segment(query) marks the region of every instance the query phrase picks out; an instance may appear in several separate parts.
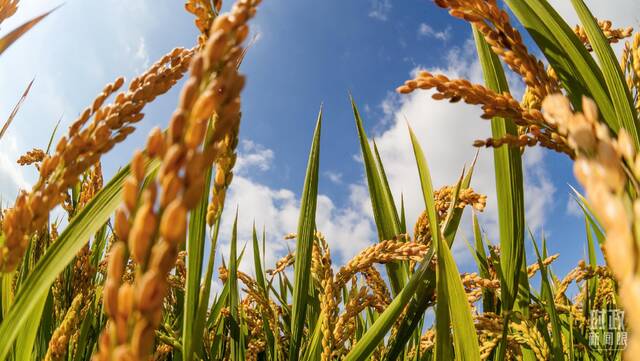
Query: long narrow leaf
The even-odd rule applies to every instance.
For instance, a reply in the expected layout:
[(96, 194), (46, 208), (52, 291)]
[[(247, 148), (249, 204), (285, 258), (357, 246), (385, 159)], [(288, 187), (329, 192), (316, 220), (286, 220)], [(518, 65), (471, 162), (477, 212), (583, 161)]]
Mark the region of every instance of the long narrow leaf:
[[(194, 351), (200, 347), (202, 338), (200, 334), (194, 334), (195, 319), (197, 315), (199, 301), (198, 297), (200, 292), (200, 284), (202, 272), (207, 225), (206, 219), (208, 203), (208, 197), (201, 197), (200, 202), (190, 214), (187, 244), (187, 272), (185, 286), (184, 308), (182, 345), (183, 353), (187, 359), (191, 359)], [(205, 173), (205, 181), (203, 186), (204, 194), (208, 192), (211, 182), (212, 170), (210, 166)]]
[(293, 361), (298, 360), (300, 347), (306, 315), (310, 282), (311, 260), (315, 229), (315, 217), (317, 200), (320, 142), (322, 115), (322, 108), (318, 115), (317, 122), (310, 151), (304, 187), (302, 195), (297, 237), (294, 270), (295, 278), (293, 292), (293, 303), (291, 325), (291, 338), (289, 352), (289, 358)]
[(0, 130), (0, 139), (2, 139), (8, 128), (17, 114), (22, 104), (26, 98), (32, 86), (35, 78), (30, 81), (30, 82), (18, 101), (14, 106), (9, 116)]
[[(448, 245), (440, 234), (441, 233), (433, 231), (431, 237), (438, 256), (436, 282), (437, 286), (438, 302), (436, 313), (436, 324), (438, 339), (436, 345), (436, 359), (441, 360), (450, 359), (448, 338), (450, 321), (453, 329), (453, 340), (456, 360), (480, 360), (480, 354), (478, 342), (472, 315), (458, 270)], [(412, 143), (419, 173), (424, 200), (429, 220), (430, 230), (440, 230), (438, 222), (431, 178), (424, 154), (413, 131), (409, 128)], [(448, 313), (447, 317), (443, 317), (446, 311)], [(443, 320), (445, 324), (438, 323)]]
[[(396, 238), (400, 233), (402, 228), (400, 222), (390, 190), (384, 172), (381, 162), (377, 162), (372, 151), (364, 128), (363, 123), (353, 97), (350, 99), (358, 133), (363, 159), (369, 192), (373, 210), (374, 220), (377, 228), (379, 241), (387, 240)], [(397, 295), (403, 287), (407, 277), (405, 268), (398, 263), (389, 263), (385, 265), (389, 278), (393, 294)]]
[(583, 0), (572, 0), (573, 5), (581, 21), (587, 35), (590, 43), (599, 61), (614, 109), (622, 127), (626, 129), (634, 140), (636, 147), (640, 146), (640, 136), (636, 122), (637, 116), (635, 108), (631, 94), (627, 85), (621, 68), (611, 46), (606, 38), (596, 20), (586, 5)]

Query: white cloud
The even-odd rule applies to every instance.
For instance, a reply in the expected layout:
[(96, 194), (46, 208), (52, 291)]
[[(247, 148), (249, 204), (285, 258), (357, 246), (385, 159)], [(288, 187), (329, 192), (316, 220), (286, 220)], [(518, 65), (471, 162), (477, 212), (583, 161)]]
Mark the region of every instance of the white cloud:
[(135, 52), (134, 57), (141, 65), (139, 71), (143, 71), (143, 70), (148, 68), (150, 64), (150, 57), (146, 46), (145, 39), (142, 35), (139, 39), (139, 41), (137, 49)]
[(237, 157), (235, 169), (236, 173), (241, 174), (251, 167), (255, 167), (261, 171), (265, 171), (270, 169), (274, 156), (274, 154), (272, 150), (250, 140), (242, 140), (240, 149)]
[[(548, 172), (544, 166), (543, 159), (544, 156), (542, 148), (537, 147), (527, 149), (525, 153), (523, 162), (525, 181), (525, 196), (526, 202), (525, 209), (527, 226), (533, 230), (537, 230), (543, 228), (546, 216), (552, 208), (551, 206), (554, 202), (556, 189), (549, 176)], [(551, 234), (547, 231), (547, 236)]]
[[(219, 245), (219, 254), (228, 259), (229, 246), (228, 235), (232, 225), (235, 207), (239, 207), (238, 239), (240, 248), (246, 244), (246, 254), (251, 255), (253, 251), (251, 241), (253, 221), (261, 229), (264, 224), (267, 232), (267, 248), (265, 252), (265, 263), (267, 268), (272, 268), (277, 260), (295, 248), (295, 240), (284, 240), (282, 236), (291, 232), (296, 232), (299, 213), (300, 200), (291, 190), (272, 188), (238, 175), (234, 180), (228, 194), (226, 205), (227, 209), (223, 218), (222, 228), (223, 232)], [(358, 204), (351, 204), (344, 207), (337, 207), (329, 197), (321, 194), (318, 198), (316, 217), (317, 228), (324, 234), (331, 248), (332, 256), (336, 262), (347, 260), (353, 257), (361, 250), (370, 244), (374, 236), (372, 224), (367, 214), (363, 214)], [(252, 257), (245, 256), (240, 268), (249, 272), (253, 271)]]
[(387, 21), (392, 8), (391, 0), (371, 0), (371, 5), (369, 13), (369, 17), (382, 21)]
[(5, 206), (11, 206), (20, 189), (30, 189), (30, 182), (26, 180), (27, 175), (24, 174), (27, 173), (25, 168), (20, 166), (16, 163), (18, 156), (18, 147), (15, 137), (10, 134), (5, 134), (0, 143), (0, 205)]
[(448, 26), (444, 29), (440, 31), (436, 31), (429, 25), (425, 23), (420, 23), (418, 30), (418, 35), (421, 37), (431, 37), (443, 41), (447, 41), (451, 36), (451, 30), (452, 30), (450, 26)]
[(341, 173), (332, 171), (328, 171), (324, 172), (324, 174), (332, 183), (337, 184), (342, 184), (342, 177), (343, 175)]
[(575, 198), (571, 194), (568, 198), (566, 206), (566, 214), (576, 217), (581, 218), (585, 217), (584, 216), (584, 214), (578, 203)]
[[(384, 111), (393, 114), (392, 125), (385, 131), (375, 137), (395, 199), (399, 201), (401, 191), (404, 195), (407, 223), (413, 224), (424, 207), (414, 158), (408, 135), (407, 122), (411, 125), (425, 151), (435, 187), (455, 183), (460, 175), (463, 166), (468, 166), (473, 158), (475, 151), (471, 145), (474, 140), (490, 136), (490, 122), (480, 119), (481, 112), (478, 107), (462, 104), (452, 104), (431, 99), (432, 91), (418, 91), (401, 98), (399, 103), (395, 100), (391, 101), (392, 106)], [(547, 174), (543, 161), (544, 153), (538, 149), (528, 149), (525, 156), (526, 168), (531, 170), (525, 172), (525, 181), (527, 188), (525, 199), (528, 225), (534, 230), (543, 226), (548, 207), (552, 200), (555, 189)], [(487, 208), (481, 218), (483, 226), (494, 240), (497, 239), (497, 213), (492, 149), (481, 149), (472, 180), (472, 186), (475, 190), (488, 196)], [(477, 83), (482, 83), (482, 73), (473, 48), (473, 43), (466, 42), (464, 49), (453, 49), (447, 56), (447, 68), (427, 69), (433, 73), (442, 73), (452, 78), (465, 78)], [(521, 86), (514, 81), (516, 90), (520, 91)], [(469, 230), (465, 225), (464, 220), (462, 229)]]

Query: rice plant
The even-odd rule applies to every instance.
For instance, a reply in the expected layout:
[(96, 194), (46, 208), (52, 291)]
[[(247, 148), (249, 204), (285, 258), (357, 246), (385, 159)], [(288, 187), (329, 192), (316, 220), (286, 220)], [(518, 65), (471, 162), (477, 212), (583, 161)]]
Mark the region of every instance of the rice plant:
[[(434, 0), (435, 4), (470, 25), (484, 76), (484, 85), (423, 71), (397, 88), (399, 94), (429, 90), (434, 99), (478, 105), (492, 128), (492, 138), (476, 140), (474, 146), (493, 152), (499, 219), (499, 239), (489, 239), (476, 215), (484, 210), (488, 198), (472, 189), (475, 161), (463, 172), (457, 182), (435, 189), (427, 161), (428, 157), (411, 128), (406, 131), (412, 145), (425, 209), (414, 225), (406, 220), (403, 202), (394, 199), (377, 146), (369, 140), (355, 100), (351, 101), (378, 240), (342, 265), (334, 263), (328, 241), (316, 224), (323, 112), (316, 119), (302, 191), (298, 227), (285, 237), (295, 241), (295, 249), (271, 266), (264, 262), (265, 236), (253, 228), (252, 255), (238, 245), (237, 224), (250, 222), (224, 202), (233, 179), (241, 118), (241, 90), (252, 83), (241, 74), (251, 20), (259, 11), (260, 0), (238, 0), (227, 13), (221, 13), (222, 1), (188, 0), (184, 8), (194, 15), (199, 37), (185, 47), (174, 49), (128, 83), (121, 77), (108, 84), (62, 135), (54, 133), (47, 149), (34, 149), (16, 159), (22, 167), (35, 167), (40, 177), (31, 189), (21, 190), (14, 202), (2, 211), (0, 233), (0, 359), (11, 360), (436, 360), (633, 360), (640, 352), (640, 311), (639, 244), (640, 236), (640, 117), (640, 34), (596, 19), (582, 0), (570, 0), (582, 23), (572, 27), (544, 0)], [(546, 238), (536, 239), (525, 226), (522, 154), (536, 145), (560, 152), (573, 161), (574, 171), (586, 194), (575, 193), (584, 214), (588, 255), (564, 276), (556, 275), (551, 267), (561, 255), (548, 253)], [(100, 159), (135, 131), (146, 105), (178, 84), (181, 88), (176, 110), (168, 116), (167, 129), (154, 128), (129, 163), (105, 183)], [(457, 231), (468, 226), (473, 229), (473, 240), (467, 244), (478, 271), (460, 274), (451, 249), (454, 243), (467, 241)], [(229, 251), (220, 269), (214, 270), (222, 214), (234, 216)], [(0, 38), (0, 54), (45, 17), (46, 12)], [(519, 76), (527, 89), (520, 101), (510, 93), (505, 70)], [(18, 0), (0, 0), (0, 23), (17, 12)], [(0, 132), (0, 141), (29, 92), (29, 85)], [(543, 54), (541, 60), (524, 43), (527, 34)], [(238, 269), (243, 258), (253, 263), (254, 275)], [(221, 292), (211, 293), (216, 276), (224, 283)], [(610, 44), (627, 41), (618, 57)], [(60, 206), (69, 222), (51, 215)], [(525, 243), (531, 241), (536, 253), (525, 253)], [(464, 212), (471, 212), (472, 224), (464, 225)], [(596, 262), (601, 249), (606, 264)]]

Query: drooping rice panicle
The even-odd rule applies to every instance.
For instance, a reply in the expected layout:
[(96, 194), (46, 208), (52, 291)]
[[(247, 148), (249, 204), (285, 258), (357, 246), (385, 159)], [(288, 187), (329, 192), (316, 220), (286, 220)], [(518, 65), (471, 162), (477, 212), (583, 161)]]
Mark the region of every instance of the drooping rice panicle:
[[(458, 199), (456, 202), (456, 208), (461, 209), (470, 206), (478, 212), (482, 212), (486, 206), (486, 196), (475, 192), (472, 188), (466, 188), (460, 190), (458, 194)], [(437, 216), (439, 224), (446, 218), (449, 211), (455, 187), (453, 186), (444, 186), (434, 192), (434, 198)], [(420, 215), (414, 226), (414, 241), (427, 245), (431, 243), (431, 236), (428, 215), (424, 210)]]
[[(620, 299), (626, 312), (625, 317), (631, 325), (640, 324), (640, 313), (638, 309), (640, 302), (640, 279), (637, 275), (638, 260), (637, 231), (640, 224), (640, 199), (636, 198), (640, 176), (640, 159), (625, 129), (621, 129), (617, 137), (612, 137), (606, 125), (600, 122), (596, 105), (588, 98), (583, 99), (583, 113), (573, 111), (567, 98), (561, 95), (553, 95), (544, 100), (543, 109), (546, 118), (557, 125), (560, 132), (567, 134), (569, 143), (577, 152), (577, 158), (574, 164), (574, 172), (577, 178), (584, 187), (589, 201), (595, 214), (601, 222), (606, 234), (604, 249), (607, 259), (607, 263), (618, 282)], [(640, 333), (632, 330), (625, 353), (631, 356), (640, 352)], [(636, 191), (630, 194), (624, 190), (630, 184)]]
[[(503, 117), (513, 120), (515, 124), (530, 129), (527, 139), (526, 145), (539, 144), (544, 147), (573, 156), (573, 151), (566, 145), (566, 141), (563, 136), (557, 133), (554, 125), (546, 122), (540, 111), (533, 108), (525, 108), (508, 93), (499, 94), (479, 84), (473, 84), (465, 79), (450, 79), (443, 74), (435, 75), (423, 70), (412, 80), (407, 80), (404, 85), (397, 88), (397, 93), (407, 94), (419, 89), (437, 89), (432, 97), (437, 100), (447, 99), (451, 102), (463, 101), (473, 105), (481, 105), (483, 111), (482, 118), (489, 119), (496, 117)], [(475, 146), (485, 146), (488, 144), (476, 142)], [(537, 143), (532, 143), (531, 139), (535, 139)]]
[(202, 47), (205, 44), (213, 22), (215, 18), (220, 12), (222, 4), (222, 0), (187, 0), (185, 3), (185, 7), (186, 11), (194, 15), (195, 17), (194, 23), (200, 32), (199, 43)]
[(19, 0), (0, 0), (0, 24), (7, 19), (15, 14), (18, 8)]
[[(188, 211), (196, 206), (202, 196), (204, 183), (204, 170), (215, 162), (236, 139), (240, 113), (240, 94), (245, 79), (237, 72), (237, 59), (242, 53), (242, 44), (248, 34), (247, 21), (254, 16), (259, 0), (239, 0), (228, 14), (217, 16), (213, 23), (210, 36), (201, 51), (195, 54), (190, 66), (190, 76), (182, 90), (178, 106), (172, 117), (166, 134), (156, 128), (149, 136), (145, 154), (137, 151), (132, 162), (132, 174), (124, 185), (124, 206), (117, 212), (115, 228), (119, 240), (113, 248), (105, 288), (105, 309), (110, 321), (102, 335), (96, 360), (105, 360), (122, 355), (137, 360), (146, 359), (152, 350), (156, 330), (162, 318), (162, 303), (168, 289), (167, 276), (175, 264), (179, 245), (185, 240)], [(144, 185), (144, 160), (148, 158), (159, 158), (162, 162), (156, 179)], [(137, 266), (133, 285), (120, 283), (128, 251)]]
[[(126, 139), (135, 129), (133, 125), (144, 117), (142, 110), (146, 104), (152, 101), (158, 96), (165, 93), (180, 79), (187, 68), (193, 51), (176, 48), (153, 65), (142, 75), (132, 80), (128, 90), (116, 94), (114, 104), (103, 105), (106, 99), (117, 91), (124, 83), (124, 78), (118, 78), (115, 82), (108, 84), (94, 100), (71, 125), (67, 134), (60, 139), (53, 154), (44, 158), (40, 166), (39, 179), (29, 192), (21, 191), (13, 207), (7, 210), (3, 227), (5, 242), (0, 247), (0, 271), (5, 272), (13, 270), (18, 264), (29, 242), (29, 238), (46, 224), (50, 211), (64, 200), (68, 188), (75, 185), (81, 174), (94, 164), (116, 144)], [(92, 122), (86, 125), (92, 117)]]
[(405, 242), (399, 241), (387, 240), (378, 243), (365, 249), (340, 268), (335, 277), (335, 282), (334, 286), (338, 289), (342, 288), (356, 273), (368, 270), (373, 264), (383, 264), (395, 261), (406, 260), (421, 261), (424, 256), (428, 251), (428, 246), (415, 242)]
[(559, 90), (558, 82), (548, 76), (544, 64), (529, 52), (518, 30), (512, 25), (507, 12), (498, 7), (496, 0), (435, 0), (436, 4), (441, 7), (447, 9), (452, 16), (462, 19), (474, 24), (484, 36), (494, 53), (501, 57), (506, 64), (515, 72), (521, 76), (526, 85), (530, 87), (532, 91), (538, 99), (544, 99), (547, 95), (555, 93)]
[[(629, 37), (633, 34), (633, 27), (619, 28), (613, 28), (611, 20), (599, 20), (598, 24), (603, 33), (610, 44), (618, 43), (619, 41)], [(582, 26), (576, 25), (573, 29), (574, 32), (589, 51), (593, 51), (590, 43), (586, 32)]]

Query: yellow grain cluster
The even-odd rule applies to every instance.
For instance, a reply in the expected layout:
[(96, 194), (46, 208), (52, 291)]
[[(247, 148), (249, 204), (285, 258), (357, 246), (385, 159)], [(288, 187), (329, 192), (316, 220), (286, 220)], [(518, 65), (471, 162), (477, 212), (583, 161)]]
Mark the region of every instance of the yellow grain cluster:
[[(41, 163), (39, 178), (30, 192), (21, 191), (13, 207), (7, 210), (3, 224), (3, 231), (6, 240), (0, 247), (0, 271), (7, 272), (16, 268), (25, 250), (31, 236), (45, 226), (51, 210), (66, 198), (67, 190), (76, 184), (81, 174), (93, 165), (116, 144), (121, 142), (136, 129), (132, 126), (143, 118), (142, 110), (146, 104), (154, 100), (157, 96), (165, 93), (180, 79), (187, 68), (192, 51), (176, 48), (157, 62), (141, 76), (132, 80), (128, 90), (116, 94), (114, 104), (103, 105), (106, 99), (116, 92), (124, 83), (124, 79), (120, 78), (106, 86), (103, 90), (71, 125), (67, 134), (60, 139), (55, 148), (54, 154), (45, 157)], [(93, 121), (87, 124), (92, 117)]]
[(19, 0), (0, 0), (0, 24), (5, 20), (14, 15), (17, 10), (18, 6)]
[(508, 14), (498, 6), (496, 0), (435, 0), (436, 4), (443, 8), (449, 9), (449, 13), (453, 16), (467, 21), (475, 25), (479, 32), (483, 34), (494, 53), (501, 57), (506, 64), (515, 72), (521, 76), (526, 85), (530, 88), (537, 98), (541, 99), (558, 91), (558, 82), (548, 76), (543, 63), (530, 53), (524, 43), (520, 34), (511, 23)]
[[(132, 161), (132, 174), (125, 182), (123, 190), (124, 206), (116, 212), (115, 228), (118, 239), (111, 252), (104, 292), (105, 308), (110, 320), (100, 339), (99, 353), (95, 356), (95, 360), (108, 360), (112, 357), (128, 357), (134, 360), (143, 360), (151, 353), (155, 336), (154, 332), (161, 320), (163, 300), (168, 288), (167, 275), (175, 265), (179, 245), (185, 240), (188, 211), (195, 207), (204, 193), (204, 170), (217, 160), (227, 147), (239, 122), (240, 102), (239, 95), (245, 80), (237, 71), (237, 61), (242, 52), (242, 44), (248, 34), (247, 21), (254, 16), (259, 0), (239, 0), (228, 14), (219, 15), (213, 22), (206, 45), (192, 57), (190, 75), (182, 90), (178, 106), (171, 119), (166, 134), (156, 128), (149, 135), (145, 153), (137, 152)], [(137, 266), (133, 284), (121, 283), (126, 261), (125, 253), (129, 254)], [(161, 163), (156, 179), (145, 184), (145, 161), (156, 157)]]
[[(609, 43), (613, 44), (631, 36), (633, 32), (633, 27), (619, 28), (613, 28), (611, 20), (599, 20), (598, 23), (599, 26)], [(580, 40), (585, 46), (588, 50), (592, 51), (592, 48), (585, 30), (582, 26), (576, 25), (573, 30)]]
[[(640, 313), (637, 306), (640, 302), (640, 293), (636, 292), (640, 287), (640, 279), (637, 275), (638, 260), (637, 231), (640, 226), (640, 200), (624, 191), (629, 181), (636, 185), (640, 178), (640, 158), (627, 132), (623, 128), (615, 138), (611, 136), (609, 130), (604, 123), (599, 122), (598, 111), (594, 101), (583, 98), (582, 113), (574, 112), (568, 99), (561, 95), (553, 95), (544, 100), (543, 109), (546, 118), (558, 126), (559, 131), (567, 134), (569, 143), (577, 151), (577, 158), (574, 164), (574, 173), (586, 191), (587, 197), (595, 214), (601, 222), (606, 234), (607, 240), (604, 246), (607, 262), (618, 283), (621, 302), (626, 311), (625, 317), (630, 324), (640, 324)], [(631, 332), (626, 353), (632, 357), (640, 352), (640, 332)]]
[(46, 155), (44, 151), (43, 150), (38, 148), (34, 148), (23, 155), (17, 160), (17, 163), (22, 166), (23, 166), (40, 163), (44, 159)]
[[(440, 225), (443, 226), (442, 221), (445, 220), (450, 210), (452, 200), (455, 190), (455, 186), (444, 186), (434, 192), (434, 199), (437, 217)], [(455, 208), (462, 209), (469, 205), (477, 211), (482, 212), (486, 206), (486, 195), (477, 193), (471, 188), (459, 189)], [(426, 209), (420, 215), (414, 226), (414, 241), (427, 245), (431, 243), (431, 234), (429, 221)]]
[(74, 299), (65, 316), (61, 324), (55, 330), (49, 342), (49, 346), (45, 357), (45, 361), (59, 361), (66, 360), (66, 356), (70, 340), (80, 322), (80, 314), (83, 298), (83, 294), (78, 294)]

